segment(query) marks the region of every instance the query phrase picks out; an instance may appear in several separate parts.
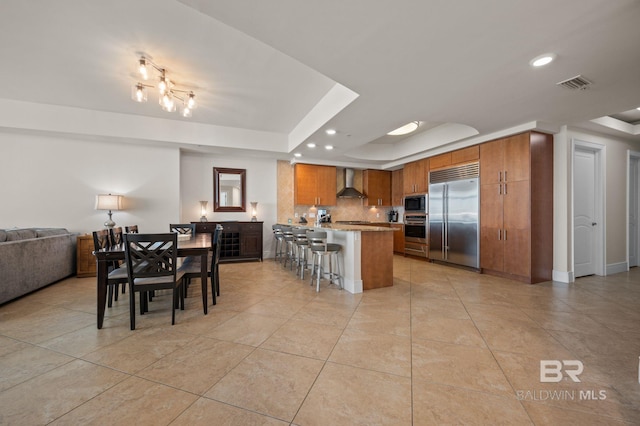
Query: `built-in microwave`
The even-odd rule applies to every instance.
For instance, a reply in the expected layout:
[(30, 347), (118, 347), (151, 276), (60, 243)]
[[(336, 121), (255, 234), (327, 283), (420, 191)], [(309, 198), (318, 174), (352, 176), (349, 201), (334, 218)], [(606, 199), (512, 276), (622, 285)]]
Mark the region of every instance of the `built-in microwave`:
[(415, 212), (428, 213), (428, 198), (426, 194), (420, 194), (418, 195), (413, 195), (405, 196), (404, 201), (404, 207), (405, 213), (410, 212)]

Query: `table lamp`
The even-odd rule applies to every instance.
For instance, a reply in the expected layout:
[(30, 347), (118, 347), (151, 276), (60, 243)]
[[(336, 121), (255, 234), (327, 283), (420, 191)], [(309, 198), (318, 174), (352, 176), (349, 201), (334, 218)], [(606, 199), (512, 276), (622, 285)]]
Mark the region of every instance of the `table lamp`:
[(250, 202), (251, 206), (251, 212), (252, 216), (251, 218), (251, 222), (256, 222), (257, 220), (257, 206), (258, 202)]
[(95, 210), (108, 210), (108, 214), (109, 218), (104, 224), (105, 227), (110, 229), (114, 227), (115, 223), (112, 219), (112, 210), (122, 210), (123, 196), (119, 195), (105, 194), (96, 195), (96, 199)]
[(208, 220), (207, 215), (206, 217), (207, 210), (207, 206), (208, 202), (206, 201), (199, 201), (201, 210), (201, 215), (202, 215), (200, 219), (201, 222), (207, 222)]

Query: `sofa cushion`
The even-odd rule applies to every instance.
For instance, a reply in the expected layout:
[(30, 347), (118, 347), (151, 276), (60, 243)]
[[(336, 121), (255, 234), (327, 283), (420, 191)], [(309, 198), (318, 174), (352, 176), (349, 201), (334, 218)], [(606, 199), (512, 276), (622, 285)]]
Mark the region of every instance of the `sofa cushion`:
[(10, 230), (6, 231), (6, 241), (15, 241), (36, 238), (38, 233), (33, 229), (16, 229), (14, 230)]
[(0, 242), (5, 242), (7, 238), (7, 236), (6, 231), (2, 230), (0, 230)]
[(69, 233), (67, 229), (61, 228), (44, 228), (40, 229), (36, 229), (37, 238), (38, 237), (44, 237), (58, 235), (64, 235)]

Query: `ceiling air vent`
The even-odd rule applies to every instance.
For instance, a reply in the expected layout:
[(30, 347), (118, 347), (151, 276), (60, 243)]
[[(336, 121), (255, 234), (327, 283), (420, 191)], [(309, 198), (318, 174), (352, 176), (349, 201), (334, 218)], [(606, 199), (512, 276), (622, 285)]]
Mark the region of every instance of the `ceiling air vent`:
[(557, 85), (573, 90), (584, 90), (593, 83), (588, 80), (580, 75), (568, 79), (557, 83)]

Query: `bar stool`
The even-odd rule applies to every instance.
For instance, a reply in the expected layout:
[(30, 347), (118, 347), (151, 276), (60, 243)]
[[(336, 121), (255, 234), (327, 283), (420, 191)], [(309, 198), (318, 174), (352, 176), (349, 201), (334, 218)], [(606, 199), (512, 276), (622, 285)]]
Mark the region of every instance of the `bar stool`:
[[(329, 270), (328, 274), (330, 283), (333, 283), (334, 279), (338, 280), (339, 289), (343, 289), (342, 281), (342, 277), (340, 273), (340, 269), (338, 255), (341, 251), (341, 245), (333, 243), (327, 243), (327, 233), (323, 231), (307, 232), (307, 236), (309, 243), (309, 248), (312, 254), (312, 265), (310, 286), (313, 284), (313, 275), (316, 274), (316, 291), (319, 292), (321, 276), (327, 274), (323, 267), (323, 259), (327, 256), (329, 265)], [(335, 274), (332, 268), (332, 262), (335, 259), (337, 271)]]
[(284, 241), (284, 237), (281, 229), (284, 225), (277, 224), (272, 225), (272, 230), (274, 235), (275, 243), (275, 248), (274, 261), (281, 261), (283, 252)]
[(308, 245), (307, 230), (304, 228), (296, 228), (292, 230), (294, 237), (293, 243), (295, 249), (296, 269), (296, 273), (300, 273), (300, 278), (304, 280), (304, 271), (307, 267), (307, 251), (309, 244)]
[(283, 259), (283, 267), (287, 267), (287, 262), (290, 261), (290, 269), (293, 270), (294, 254), (294, 244), (293, 246), (294, 237), (292, 231), (293, 228), (290, 226), (282, 226), (281, 230), (283, 235), (284, 253), (282, 257)]

